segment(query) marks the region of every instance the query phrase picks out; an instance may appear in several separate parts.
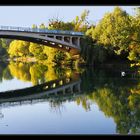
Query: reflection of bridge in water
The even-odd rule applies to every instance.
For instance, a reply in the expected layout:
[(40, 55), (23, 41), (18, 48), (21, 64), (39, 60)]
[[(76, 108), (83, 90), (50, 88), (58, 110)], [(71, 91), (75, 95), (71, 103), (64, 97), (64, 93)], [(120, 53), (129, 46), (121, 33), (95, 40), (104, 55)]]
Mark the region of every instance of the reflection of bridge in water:
[(60, 78), (62, 79), (54, 80), (49, 82), (43, 83), (45, 84), (38, 85), (31, 87), (23, 89), (16, 90), (3, 92), (0, 92), (0, 105), (2, 108), (5, 107), (15, 106), (19, 105), (28, 104), (36, 104), (34, 103), (49, 101), (56, 100), (59, 98), (63, 100), (65, 100), (69, 98), (71, 96), (75, 96), (79, 93), (81, 93), (81, 86), (80, 88), (81, 80), (79, 80), (81, 79), (75, 80), (71, 78)]

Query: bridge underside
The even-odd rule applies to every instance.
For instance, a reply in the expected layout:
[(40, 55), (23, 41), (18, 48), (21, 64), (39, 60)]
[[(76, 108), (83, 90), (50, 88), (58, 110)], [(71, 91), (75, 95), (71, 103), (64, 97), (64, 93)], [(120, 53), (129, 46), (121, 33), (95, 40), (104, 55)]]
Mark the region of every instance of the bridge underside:
[(79, 54), (80, 52), (80, 38), (76, 37), (65, 36), (57, 35), (47, 35), (39, 34), (35, 34), (27, 35), (30, 33), (21, 33), (19, 34), (15, 32), (9, 32), (11, 33), (4, 32), (0, 32), (0, 37), (3, 38), (16, 39), (32, 42), (45, 45), (49, 47), (55, 48), (62, 51), (67, 52), (68, 52), (73, 55)]

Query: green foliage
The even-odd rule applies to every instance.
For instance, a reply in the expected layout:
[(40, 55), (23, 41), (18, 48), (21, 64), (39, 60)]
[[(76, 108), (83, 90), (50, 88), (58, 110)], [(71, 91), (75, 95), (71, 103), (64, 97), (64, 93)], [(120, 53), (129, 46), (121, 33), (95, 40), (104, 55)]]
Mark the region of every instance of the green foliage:
[(34, 85), (41, 84), (48, 81), (55, 80), (58, 78), (62, 78), (63, 76), (68, 77), (70, 77), (72, 72), (70, 69), (64, 68), (59, 65), (52, 66), (51, 64), (46, 63), (46, 64), (39, 61), (39, 62), (34, 63), (30, 63), (14, 62), (10, 62), (10, 64), (5, 68), (4, 66), (0, 68), (1, 71), (0, 76), (2, 82), (2, 79), (12, 79), (14, 77), (23, 81), (33, 82), (31, 83)]
[(45, 46), (34, 43), (30, 43), (29, 50), (31, 54), (35, 57), (40, 60), (44, 60), (48, 58), (48, 56), (42, 51), (44, 51), (44, 47)]
[(46, 27), (44, 23), (43, 23), (39, 25), (39, 28), (42, 29), (46, 29)]
[(95, 43), (93, 41), (90, 37), (86, 37), (82, 40), (81, 41), (81, 47), (82, 51), (81, 52), (81, 56), (83, 57), (87, 64), (93, 64), (102, 63), (106, 62), (107, 59), (110, 55), (108, 51), (102, 46)]
[(88, 29), (87, 30), (85, 34), (85, 35), (90, 37), (91, 39), (92, 37), (92, 35), (94, 31), (95, 27), (96, 26), (92, 26)]
[(37, 29), (37, 25), (33, 24), (32, 27), (33, 29)]
[(63, 62), (66, 57), (66, 54), (65, 53), (61, 51), (57, 51), (54, 57), (54, 61), (57, 63), (61, 63), (62, 60)]
[(9, 39), (5, 39), (1, 38), (0, 41), (0, 58), (8, 57), (8, 53), (7, 52), (9, 45), (9, 43), (12, 41)]
[(44, 78), (45, 74), (45, 73), (48, 69), (49, 68), (45, 65), (38, 63), (35, 64), (30, 66), (30, 70), (29, 71), (31, 75), (31, 80), (33, 84), (34, 85), (41, 84), (45, 82), (45, 76)]
[(104, 46), (108, 48), (110, 47), (110, 49), (115, 50), (113, 51), (119, 55), (120, 55), (123, 50), (126, 51), (128, 51), (128, 47), (130, 43), (131, 40), (129, 39), (132, 32), (131, 24), (131, 20), (129, 15), (124, 11), (121, 8), (117, 7), (116, 7), (112, 13), (106, 13), (105, 15), (95, 28), (95, 29), (92, 35), (93, 39), (97, 40), (98, 43), (103, 45)]
[(6, 76), (8, 77), (6, 78), (5, 74), (7, 67), (8, 64), (4, 62), (0, 62), (0, 84), (3, 80), (4, 79), (8, 79), (9, 78), (10, 80), (10, 77)]
[(140, 60), (140, 17), (139, 19), (140, 15), (140, 11), (139, 7), (134, 10), (136, 10), (136, 14), (132, 19), (132, 27), (133, 31), (130, 38), (131, 42), (129, 46), (129, 54), (128, 59), (132, 61), (138, 62), (139, 64)]
[(134, 8), (135, 12), (135, 15), (138, 19), (140, 16), (140, 7), (136, 7), (138, 8)]
[(25, 41), (15, 40), (11, 42), (9, 48), (8, 52), (11, 57), (16, 57), (19, 56), (17, 57), (26, 56), (29, 54), (29, 45), (30, 43)]
[(61, 66), (56, 65), (53, 67), (56, 74), (58, 78), (60, 78), (64, 76), (65, 76), (66, 72), (66, 69), (61, 67)]
[(25, 64), (20, 62), (20, 63), (9, 62), (11, 63), (8, 65), (8, 67), (12, 76), (17, 78), (18, 79), (25, 81), (30, 81), (31, 77), (30, 73), (29, 72), (29, 67), (30, 69), (29, 65), (23, 65)]
[[(139, 103), (140, 97), (140, 81), (139, 79), (135, 79), (131, 80), (119, 78), (118, 77), (115, 73), (115, 67), (111, 66), (113, 70), (107, 69), (107, 66), (102, 69), (98, 68), (94, 68), (93, 71), (87, 69), (81, 78), (82, 78), (81, 89), (85, 94), (83, 96), (83, 94), (75, 100), (79, 106), (81, 104), (85, 110), (86, 111), (90, 109), (92, 104), (97, 104), (99, 108), (99, 110), (103, 112), (106, 117), (113, 118), (115, 123), (116, 123), (116, 132), (122, 134), (129, 134), (138, 133), (140, 126), (140, 101)], [(112, 71), (113, 73), (113, 78), (111, 75)], [(119, 65), (118, 68), (122, 65)], [(114, 77), (117, 76), (117, 78)]]
[(10, 72), (10, 69), (7, 67), (6, 67), (3, 72), (3, 79), (8, 80), (14, 79), (13, 78), (13, 77)]
[(48, 26), (49, 24), (48, 29), (53, 30), (73, 30), (73, 24), (70, 22), (68, 22), (66, 23), (58, 19), (50, 19), (49, 22)]
[(74, 31), (82, 32), (86, 32), (89, 27), (89, 24), (87, 20), (89, 13), (89, 11), (88, 10), (84, 10), (80, 16), (76, 16), (76, 17), (72, 22), (74, 26)]
[[(91, 26), (91, 28), (87, 29), (85, 33), (86, 36), (85, 43), (82, 43), (82, 50), (83, 48), (84, 55), (83, 55), (87, 62), (91, 64), (92, 64), (94, 60), (97, 61), (104, 62), (104, 60), (110, 58), (110, 55), (115, 56), (115, 54), (121, 57), (119, 58), (122, 59), (128, 59), (137, 63), (140, 63), (140, 16), (140, 12), (139, 8), (136, 8), (136, 14), (135, 16), (131, 16), (119, 7), (116, 7), (113, 12), (107, 13), (104, 16), (96, 26)], [(76, 17), (75, 21), (78, 23), (80, 17)], [(93, 52), (93, 57), (91, 57), (90, 53)], [(86, 50), (88, 50), (89, 54), (84, 52)], [(86, 60), (88, 56), (90, 60)], [(103, 47), (105, 48), (104, 52), (102, 48)], [(88, 41), (91, 40), (93, 41)]]
[(53, 18), (55, 19), (51, 19), (50, 18), (49, 23), (48, 29), (53, 30), (69, 30), (82, 32), (86, 32), (87, 28), (88, 30), (89, 24), (87, 20), (88, 14), (89, 16), (89, 12), (88, 10), (84, 10), (80, 16), (76, 16), (76, 17), (73, 21), (69, 22), (63, 22), (63, 21), (58, 19), (57, 17), (57, 19)]

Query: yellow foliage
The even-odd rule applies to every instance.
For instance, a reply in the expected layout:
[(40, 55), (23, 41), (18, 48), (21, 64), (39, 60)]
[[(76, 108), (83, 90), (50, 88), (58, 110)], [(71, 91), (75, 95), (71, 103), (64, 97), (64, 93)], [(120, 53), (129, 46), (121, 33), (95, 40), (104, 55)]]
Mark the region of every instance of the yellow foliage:
[(46, 46), (44, 46), (44, 48), (43, 53), (47, 55), (48, 57), (47, 61), (48, 63), (52, 63), (56, 52), (57, 52), (57, 49)]
[(30, 81), (30, 80), (31, 76), (30, 78), (29, 67), (24, 65), (22, 64), (24, 63), (17, 63), (19, 64), (14, 63), (10, 63), (8, 67), (9, 67), (10, 71), (12, 76), (16, 77), (18, 79), (25, 81)]
[(45, 77), (47, 81), (55, 80), (59, 77), (57, 77), (53, 67), (53, 64), (49, 64), (48, 66), (48, 70), (49, 71), (45, 72)]

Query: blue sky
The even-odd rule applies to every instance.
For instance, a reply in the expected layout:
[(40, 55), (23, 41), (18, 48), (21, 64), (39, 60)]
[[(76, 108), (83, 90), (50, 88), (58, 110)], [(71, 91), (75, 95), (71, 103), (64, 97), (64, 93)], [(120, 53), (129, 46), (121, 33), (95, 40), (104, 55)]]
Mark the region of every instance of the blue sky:
[[(84, 9), (88, 9), (90, 11), (89, 18), (88, 18), (90, 22), (95, 23), (97, 23), (103, 16), (106, 12), (109, 12), (113, 10), (115, 6), (0, 6), (0, 25), (11, 26), (12, 26), (31, 27), (33, 23), (38, 25), (42, 23), (46, 24), (47, 26), (48, 20), (49, 19), (55, 17), (55, 18), (58, 17), (64, 21), (69, 21), (73, 20), (76, 16), (81, 14)], [(125, 10), (130, 14), (134, 14), (134, 12), (133, 8), (139, 6), (120, 6), (121, 8)]]

